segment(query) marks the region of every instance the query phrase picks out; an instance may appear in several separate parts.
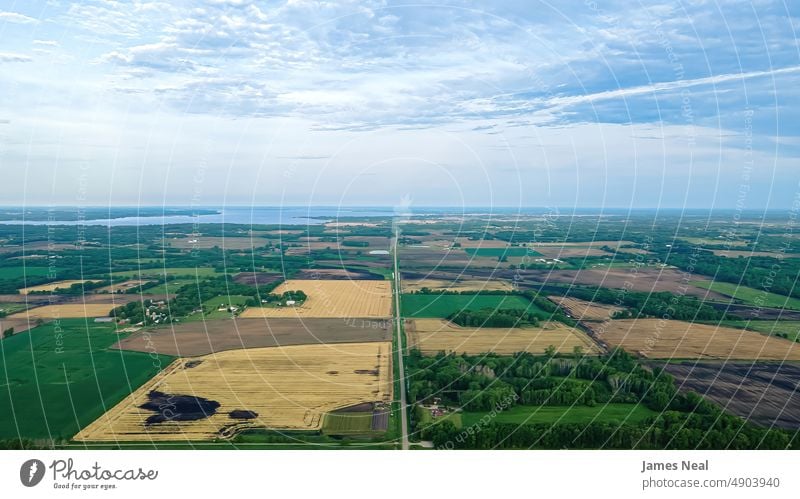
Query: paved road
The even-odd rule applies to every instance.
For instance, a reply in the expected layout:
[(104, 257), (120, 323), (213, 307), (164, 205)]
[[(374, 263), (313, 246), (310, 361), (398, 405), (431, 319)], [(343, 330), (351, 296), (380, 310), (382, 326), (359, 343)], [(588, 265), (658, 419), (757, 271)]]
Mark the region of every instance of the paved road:
[(401, 416), (402, 438), (402, 449), (408, 451), (409, 447), (407, 413), (406, 384), (403, 355), (404, 351), (403, 340), (401, 328), (400, 301), (400, 279), (397, 247), (399, 236), (399, 231), (396, 231), (393, 243), (394, 283), (395, 311), (395, 329), (397, 337), (398, 359), (398, 365), (400, 377), (400, 400)]

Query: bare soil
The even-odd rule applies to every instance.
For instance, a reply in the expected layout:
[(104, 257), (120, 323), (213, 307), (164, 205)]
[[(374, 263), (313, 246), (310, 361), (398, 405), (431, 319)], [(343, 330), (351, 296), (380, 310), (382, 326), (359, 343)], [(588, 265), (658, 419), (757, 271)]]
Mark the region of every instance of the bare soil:
[(271, 318), (267, 319), (225, 319), (182, 324), (172, 327), (140, 331), (116, 343), (112, 348), (187, 357), (199, 356), (229, 350), (293, 345), (373, 342), (391, 341), (391, 322), (382, 320), (368, 320)]
[(758, 425), (768, 427), (772, 426), (796, 430), (800, 428), (800, 365), (792, 363), (740, 362), (688, 362), (679, 364), (664, 364), (666, 371), (675, 377), (680, 389), (687, 391), (693, 391), (722, 406), (728, 411)]

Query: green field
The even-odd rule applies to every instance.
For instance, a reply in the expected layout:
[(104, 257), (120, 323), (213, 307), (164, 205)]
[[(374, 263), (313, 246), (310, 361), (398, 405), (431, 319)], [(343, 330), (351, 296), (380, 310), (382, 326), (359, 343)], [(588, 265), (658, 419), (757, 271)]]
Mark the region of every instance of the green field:
[[(605, 405), (599, 404), (593, 407), (585, 406), (514, 406), (498, 413), (491, 421), (499, 423), (522, 424), (547, 423), (551, 424), (562, 423), (572, 423), (585, 424), (593, 421), (602, 422), (614, 421), (618, 423), (633, 424), (639, 423), (650, 417), (656, 416), (659, 414), (641, 405), (615, 403)], [(480, 424), (481, 420), (489, 414), (481, 412), (464, 412), (461, 417), (464, 427)]]
[(506, 248), (465, 248), (464, 251), (469, 255), (475, 257), (490, 257), (499, 258), (503, 256), (510, 257), (538, 256), (542, 255), (531, 248), (521, 247), (508, 247)]
[(402, 313), (403, 317), (422, 317), (445, 318), (456, 312), (467, 309), (478, 310), (483, 308), (506, 309), (524, 309), (530, 312), (544, 312), (528, 300), (520, 296), (514, 295), (456, 294), (403, 294), (401, 302)]
[(171, 362), (171, 357), (107, 349), (120, 338), (115, 331), (115, 325), (87, 323), (84, 319), (60, 320), (60, 328), (53, 322), (0, 341), (0, 415), (0, 439), (33, 438), (69, 438), (121, 400)]
[(363, 434), (372, 432), (372, 412), (353, 412), (351, 413), (330, 413), (325, 415), (322, 430), (323, 434), (334, 435)]
[(20, 266), (15, 266), (13, 267), (4, 267), (0, 268), (0, 279), (15, 279), (27, 276), (28, 277), (38, 277), (47, 276), (49, 269), (46, 267), (34, 267), (30, 266), (26, 267)]
[(714, 325), (726, 326), (755, 331), (763, 334), (780, 336), (795, 341), (800, 340), (800, 321), (780, 320), (776, 321), (770, 320), (763, 320), (741, 321), (732, 320), (728, 321), (713, 322)]
[(219, 311), (218, 309), (221, 305), (225, 307), (233, 306), (242, 308), (251, 297), (238, 295), (232, 295), (230, 296), (221, 296), (210, 299), (203, 303), (204, 314), (195, 314), (190, 316), (185, 319), (187, 321), (221, 319), (230, 318), (232, 314), (227, 311)]
[(800, 310), (800, 299), (792, 298), (781, 295), (761, 291), (757, 289), (724, 282), (717, 282), (695, 281), (690, 284), (707, 289), (729, 296), (746, 304), (774, 308), (782, 308)]
[(222, 275), (213, 268), (209, 267), (198, 267), (196, 268), (191, 267), (187, 268), (160, 268), (144, 269), (118, 272), (114, 272), (114, 280), (117, 281), (121, 278), (128, 278), (137, 279), (141, 277), (162, 278), (168, 276), (193, 277), (212, 277)]
[(4, 314), (8, 315), (22, 311), (26, 310), (29, 307), (23, 303), (0, 303), (0, 313), (4, 313)]

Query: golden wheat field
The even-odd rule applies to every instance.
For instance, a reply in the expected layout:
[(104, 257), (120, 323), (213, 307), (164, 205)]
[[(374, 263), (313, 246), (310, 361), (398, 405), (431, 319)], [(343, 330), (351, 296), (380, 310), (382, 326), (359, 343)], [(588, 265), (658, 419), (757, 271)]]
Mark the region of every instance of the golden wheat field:
[(239, 316), (243, 318), (356, 318), (387, 318), (391, 316), (391, 302), (392, 294), (390, 281), (364, 280), (288, 280), (275, 289), (274, 293), (278, 294), (290, 291), (302, 290), (309, 297), (302, 306), (282, 307), (250, 307)]
[(600, 321), (609, 319), (613, 313), (623, 310), (622, 308), (609, 305), (599, 304), (574, 298), (564, 297), (549, 297), (549, 300), (562, 307), (568, 312), (570, 316), (578, 320)]
[(512, 290), (511, 282), (506, 280), (497, 280), (495, 279), (486, 281), (482, 280), (456, 280), (456, 281), (437, 279), (427, 279), (415, 280), (403, 279), (402, 284), (403, 292), (407, 293), (414, 292), (426, 287), (433, 290), (466, 291), (493, 291), (497, 290), (508, 291)]
[(406, 321), (406, 331), (410, 348), (416, 348), (425, 354), (435, 354), (441, 351), (471, 354), (476, 354), (492, 352), (503, 355), (519, 352), (543, 353), (548, 346), (553, 345), (558, 353), (572, 353), (575, 346), (580, 346), (585, 353), (593, 354), (600, 351), (588, 336), (580, 331), (557, 322), (547, 322), (538, 327), (510, 328), (464, 328), (442, 319), (416, 319)]
[[(163, 371), (77, 434), (74, 439), (80, 441), (197, 441), (230, 437), (245, 428), (266, 428), (290, 430), (319, 430), (326, 413), (357, 404), (371, 402), (392, 402), (391, 342), (327, 345), (308, 345), (228, 351), (200, 357), (176, 360)], [(140, 408), (149, 400), (152, 391), (164, 393), (166, 400), (179, 400), (178, 396), (201, 397), (220, 404), (212, 416), (193, 421), (170, 420), (147, 425), (146, 420), (158, 412)], [(251, 411), (257, 414), (251, 419), (236, 419), (230, 416), (231, 411)], [(155, 409), (167, 417), (181, 410), (165, 404), (163, 409)]]
[(141, 280), (129, 280), (127, 281), (119, 282), (114, 284), (97, 289), (97, 293), (119, 293), (124, 292), (136, 287), (146, 284), (151, 281)]
[(29, 287), (20, 289), (18, 293), (25, 295), (34, 292), (50, 292), (59, 289), (65, 289), (69, 288), (74, 284), (79, 284), (89, 282), (95, 282), (97, 281), (85, 280), (66, 280), (62, 281), (54, 282), (43, 285)]
[(673, 320), (647, 319), (611, 320), (593, 328), (600, 339), (611, 345), (620, 346), (631, 353), (650, 358), (677, 358), (748, 359), (771, 360), (800, 360), (800, 344), (787, 340), (740, 329), (699, 324)]
[(66, 304), (48, 305), (31, 309), (11, 315), (7, 318), (12, 319), (23, 319), (34, 320), (38, 319), (47, 320), (53, 320), (63, 318), (81, 318), (106, 317), (119, 304), (73, 303)]

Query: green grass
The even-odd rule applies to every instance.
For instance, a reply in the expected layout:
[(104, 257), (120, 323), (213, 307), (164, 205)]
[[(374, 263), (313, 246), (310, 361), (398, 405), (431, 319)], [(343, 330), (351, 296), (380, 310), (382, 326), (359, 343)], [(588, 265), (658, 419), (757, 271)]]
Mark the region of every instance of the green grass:
[(16, 266), (14, 267), (4, 267), (0, 268), (0, 279), (16, 279), (27, 276), (28, 277), (40, 277), (48, 275), (49, 269), (46, 267), (35, 267), (29, 266), (25, 267), (21, 266)]
[(402, 316), (407, 317), (422, 317), (445, 318), (458, 311), (467, 309), (474, 310), (485, 308), (508, 309), (524, 309), (530, 312), (543, 312), (524, 297), (513, 295), (501, 295), (469, 294), (449, 295), (403, 294), (401, 298)]
[(190, 267), (188, 268), (158, 268), (135, 270), (119, 272), (114, 272), (115, 282), (121, 278), (130, 278), (137, 279), (141, 277), (164, 278), (165, 276), (186, 277), (212, 277), (222, 275), (213, 268), (207, 267), (200, 267), (194, 268)]
[[(606, 405), (600, 404), (593, 407), (585, 406), (514, 406), (499, 413), (490, 421), (500, 423), (523, 424), (546, 423), (550, 424), (563, 423), (572, 423), (585, 424), (593, 421), (600, 422), (606, 422), (613, 421), (618, 423), (633, 424), (639, 423), (650, 417), (659, 415), (658, 413), (641, 405), (614, 403)], [(467, 427), (481, 423), (482, 418), (489, 417), (489, 413), (479, 412), (465, 412), (461, 415), (463, 426)]]
[(69, 438), (109, 409), (171, 362), (172, 357), (107, 349), (119, 339), (113, 324), (96, 324), (80, 319), (64, 319), (0, 341), (0, 438)]
[(710, 322), (715, 325), (746, 329), (768, 335), (780, 336), (788, 339), (794, 341), (800, 340), (800, 321), (780, 320), (762, 320), (744, 321), (733, 320), (729, 321)]
[(504, 256), (509, 257), (540, 256), (540, 253), (531, 248), (523, 247), (508, 247), (506, 248), (465, 248), (464, 250), (468, 255), (476, 257), (491, 257), (498, 258)]
[(249, 296), (234, 295), (229, 296), (221, 296), (210, 299), (203, 303), (203, 308), (205, 312), (202, 314), (194, 314), (187, 317), (184, 321), (195, 321), (231, 318), (232, 314), (227, 311), (218, 311), (219, 305), (230, 306), (243, 307), (250, 298)]
[(782, 308), (800, 310), (800, 299), (792, 298), (781, 295), (761, 291), (757, 289), (724, 282), (717, 282), (695, 281), (690, 284), (729, 296), (746, 304), (774, 308)]
[(23, 303), (0, 303), (0, 311), (8, 315), (22, 311), (26, 310), (29, 307)]
[(322, 430), (323, 434), (334, 435), (363, 434), (372, 432), (372, 412), (359, 412), (357, 413), (330, 413), (325, 415)]

